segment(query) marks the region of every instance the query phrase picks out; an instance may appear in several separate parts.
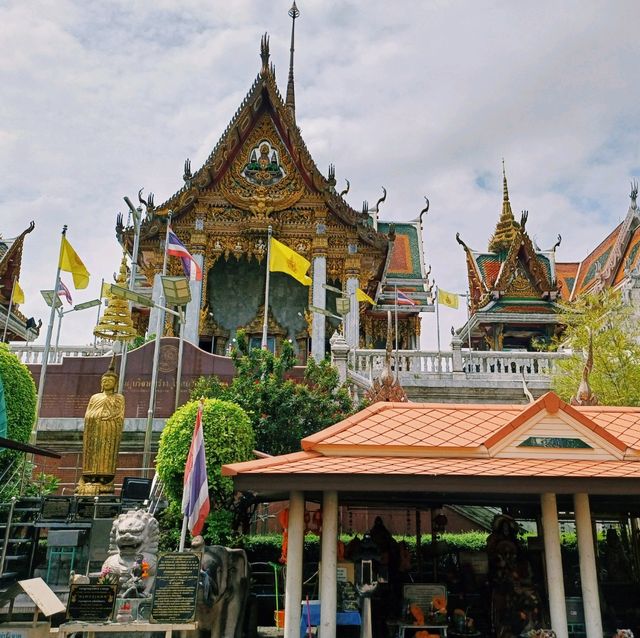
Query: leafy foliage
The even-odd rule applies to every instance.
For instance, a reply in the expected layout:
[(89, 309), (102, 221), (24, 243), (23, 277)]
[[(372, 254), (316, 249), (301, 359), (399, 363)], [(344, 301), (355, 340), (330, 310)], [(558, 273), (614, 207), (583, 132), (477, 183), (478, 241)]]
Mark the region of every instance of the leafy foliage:
[[(254, 437), (249, 420), (245, 412), (237, 405), (217, 399), (208, 399), (204, 401), (203, 418), (203, 434), (205, 449), (209, 490), (213, 508), (227, 505), (233, 493), (231, 478), (221, 476), (221, 465), (251, 459), (254, 446)], [(171, 501), (179, 503), (182, 498), (184, 471), (193, 433), (199, 402), (190, 401), (178, 409), (168, 420), (162, 433), (156, 462), (157, 472), (164, 485), (168, 497)]]
[(568, 401), (577, 391), (583, 372), (590, 339), (593, 339), (593, 368), (588, 381), (601, 405), (614, 405), (635, 406), (640, 405), (640, 326), (634, 317), (632, 308), (624, 303), (619, 292), (608, 290), (596, 295), (586, 295), (569, 304), (563, 304), (560, 320), (566, 327), (565, 331), (556, 343), (572, 350), (574, 355), (569, 359), (559, 361), (551, 384), (562, 399)]
[(28, 442), (34, 424), (37, 394), (34, 381), (27, 367), (19, 361), (15, 355), (10, 352), (6, 344), (0, 344), (0, 376), (4, 385), (8, 424), (8, 438), (24, 443)]
[(220, 398), (240, 405), (248, 414), (255, 433), (257, 449), (272, 455), (284, 454), (298, 450), (300, 439), (333, 424), (349, 415), (354, 408), (346, 388), (340, 386), (337, 372), (327, 360), (317, 363), (312, 360), (308, 361), (303, 384), (286, 378), (286, 374), (292, 369), (296, 361), (291, 344), (284, 341), (281, 354), (277, 356), (268, 351), (256, 348), (250, 349), (245, 334), (240, 331), (237, 336), (237, 344), (231, 354), (238, 372), (229, 386), (224, 385), (215, 377), (201, 378), (194, 387), (191, 394), (192, 399), (201, 396)]

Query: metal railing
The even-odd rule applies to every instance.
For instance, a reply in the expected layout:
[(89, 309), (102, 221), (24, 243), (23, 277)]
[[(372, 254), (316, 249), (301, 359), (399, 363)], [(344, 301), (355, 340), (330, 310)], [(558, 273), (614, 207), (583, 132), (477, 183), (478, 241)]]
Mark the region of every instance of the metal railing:
[[(93, 344), (83, 345), (59, 346), (57, 350), (52, 348), (49, 355), (49, 364), (61, 363), (63, 358), (68, 357), (74, 358), (81, 357), (95, 357), (104, 356), (112, 352), (113, 345), (108, 343), (99, 343), (94, 346)], [(29, 364), (42, 364), (45, 345), (12, 343), (9, 347), (11, 351), (17, 356), (22, 363)]]

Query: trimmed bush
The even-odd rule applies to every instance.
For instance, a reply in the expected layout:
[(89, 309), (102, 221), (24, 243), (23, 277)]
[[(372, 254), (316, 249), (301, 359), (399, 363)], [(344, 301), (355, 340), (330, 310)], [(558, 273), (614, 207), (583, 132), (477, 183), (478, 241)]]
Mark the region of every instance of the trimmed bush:
[[(228, 506), (233, 494), (232, 480), (221, 475), (222, 464), (248, 460), (253, 457), (254, 437), (249, 419), (244, 410), (235, 404), (217, 399), (208, 399), (204, 401), (203, 418), (203, 433), (206, 457), (208, 481), (212, 509)], [(175, 503), (180, 503), (182, 498), (184, 471), (193, 433), (198, 407), (198, 401), (191, 401), (179, 408), (168, 420), (161, 436), (159, 449), (156, 461), (157, 472), (164, 485), (168, 498)]]
[(30, 372), (26, 366), (20, 362), (16, 356), (10, 352), (6, 344), (0, 344), (0, 375), (4, 387), (8, 424), (7, 438), (26, 443), (28, 442), (34, 424), (37, 396), (35, 384)]

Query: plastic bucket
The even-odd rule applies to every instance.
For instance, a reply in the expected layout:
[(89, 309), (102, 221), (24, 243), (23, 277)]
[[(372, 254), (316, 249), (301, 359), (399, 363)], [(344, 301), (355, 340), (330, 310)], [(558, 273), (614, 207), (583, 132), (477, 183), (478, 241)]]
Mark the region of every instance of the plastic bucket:
[(284, 629), (284, 626), (285, 614), (284, 610), (277, 610), (279, 611), (274, 611), (274, 620), (276, 628), (280, 629)]

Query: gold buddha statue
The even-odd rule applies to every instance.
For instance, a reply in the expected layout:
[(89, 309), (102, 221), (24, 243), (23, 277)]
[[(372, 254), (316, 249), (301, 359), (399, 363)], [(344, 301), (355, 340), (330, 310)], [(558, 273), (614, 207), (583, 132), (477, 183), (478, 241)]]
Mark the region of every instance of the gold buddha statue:
[(125, 405), (124, 396), (116, 392), (118, 377), (115, 371), (115, 359), (112, 359), (111, 365), (101, 380), (101, 392), (93, 395), (90, 399), (84, 419), (82, 476), (76, 488), (76, 495), (89, 495), (110, 494), (114, 492), (113, 482), (116, 474), (118, 455), (124, 422)]

